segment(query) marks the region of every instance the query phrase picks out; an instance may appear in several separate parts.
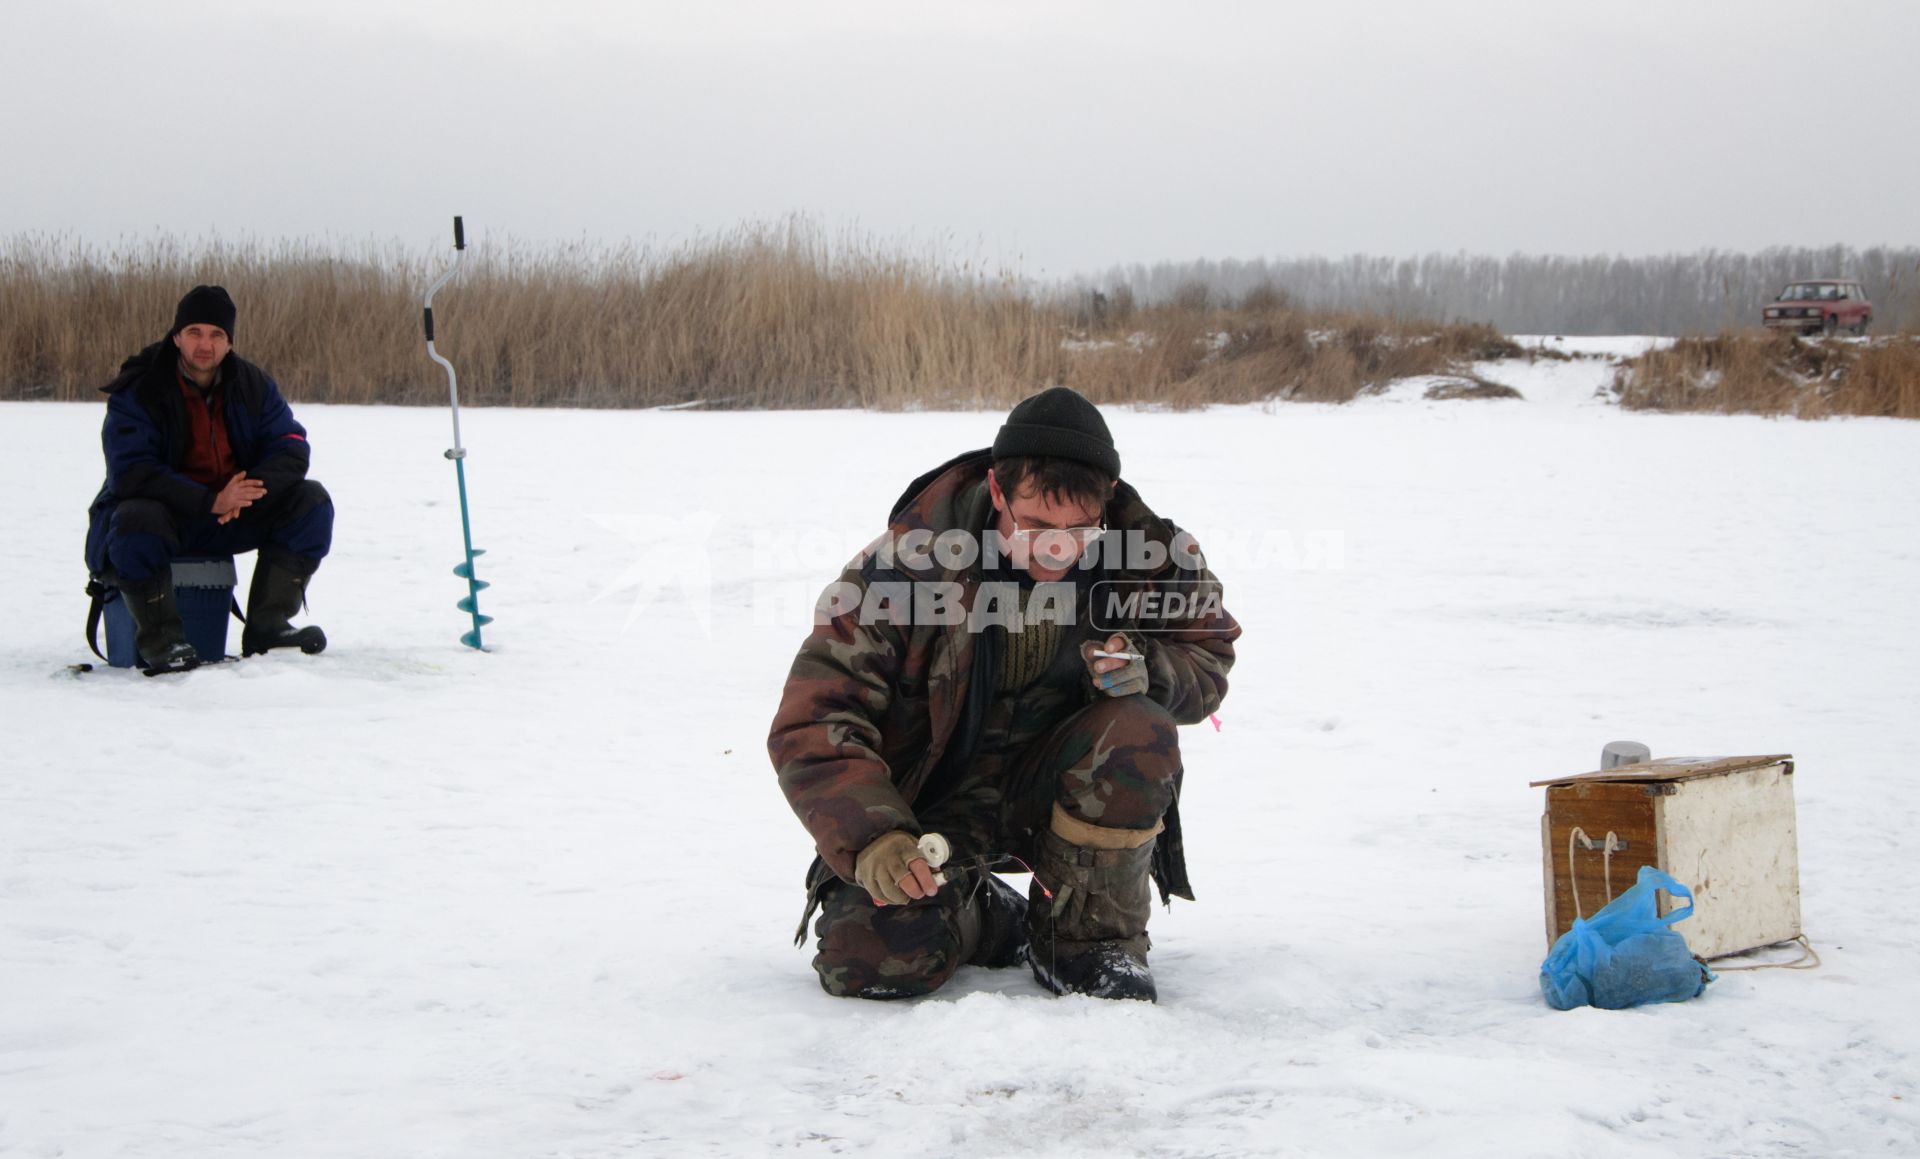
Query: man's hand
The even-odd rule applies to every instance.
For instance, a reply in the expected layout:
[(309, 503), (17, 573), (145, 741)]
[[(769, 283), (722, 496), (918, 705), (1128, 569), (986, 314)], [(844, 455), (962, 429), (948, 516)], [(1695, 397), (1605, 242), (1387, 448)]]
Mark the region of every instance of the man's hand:
[(931, 897), (938, 889), (932, 870), (913, 837), (904, 831), (895, 830), (878, 837), (857, 855), (855, 869), (856, 881), (868, 891), (876, 906), (907, 904), (910, 900)]
[[(1087, 641), (1081, 648), (1095, 687), (1107, 696), (1118, 697), (1146, 692), (1149, 686), (1148, 675), (1144, 659), (1137, 652), (1129, 653), (1130, 643), (1124, 635), (1114, 634), (1103, 644), (1097, 641)], [(1132, 658), (1121, 656), (1096, 656), (1096, 650), (1111, 653), (1128, 653)]]
[(247, 477), (244, 472), (236, 472), (216, 496), (211, 511), (217, 518), (217, 523), (223, 525), (237, 518), (244, 509), (266, 495), (265, 483)]

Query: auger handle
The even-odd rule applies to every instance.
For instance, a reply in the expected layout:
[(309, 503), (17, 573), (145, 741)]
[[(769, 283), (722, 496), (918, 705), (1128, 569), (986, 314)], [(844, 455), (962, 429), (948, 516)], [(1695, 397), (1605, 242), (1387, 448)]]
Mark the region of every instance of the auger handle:
[(435, 346), (435, 330), (432, 304), (434, 295), (456, 276), (464, 256), (464, 225), (462, 216), (454, 215), (456, 254), (453, 265), (436, 279), (428, 289), (423, 302), (423, 325), (429, 358), (444, 368), (448, 378), (454, 445), (447, 455), (451, 460), (463, 458), (465, 453), (460, 436), (457, 378), (452, 364), (438, 352)]

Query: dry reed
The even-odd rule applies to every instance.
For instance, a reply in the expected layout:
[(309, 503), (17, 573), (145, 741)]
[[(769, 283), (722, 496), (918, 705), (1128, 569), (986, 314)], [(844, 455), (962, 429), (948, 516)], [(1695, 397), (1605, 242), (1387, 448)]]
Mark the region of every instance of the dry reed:
[[(1090, 312), (1016, 282), (792, 219), (657, 250), (634, 247), (475, 245), (460, 278), (435, 299), (439, 346), (459, 369), (465, 402), (524, 406), (810, 408), (1002, 407), (1050, 384), (1069, 384), (1097, 400), (1191, 406), (1272, 398), (1341, 403), (1402, 376), (1448, 372), (1468, 360), (1520, 352), (1487, 326), (1427, 324), (1297, 310), (1282, 293), (1260, 290), (1233, 304), (1199, 290), (1164, 306), (1137, 308), (1126, 298)], [(0, 243), (0, 398), (90, 399), (123, 357), (163, 335), (179, 294), (196, 282), (224, 283), (240, 305), (235, 348), (270, 371), (296, 401), (431, 404), (444, 398), (444, 377), (423, 355), (418, 296), (451, 255), (391, 246), (147, 239), (104, 250), (60, 238), (26, 234)]]
[(1786, 415), (1813, 418), (1841, 415), (1920, 418), (1920, 337), (1906, 333), (1869, 340), (1809, 339), (1779, 332), (1745, 331), (1679, 340), (1666, 349), (1654, 350), (1626, 362), (1616, 374), (1614, 389), (1622, 406), (1631, 409)]

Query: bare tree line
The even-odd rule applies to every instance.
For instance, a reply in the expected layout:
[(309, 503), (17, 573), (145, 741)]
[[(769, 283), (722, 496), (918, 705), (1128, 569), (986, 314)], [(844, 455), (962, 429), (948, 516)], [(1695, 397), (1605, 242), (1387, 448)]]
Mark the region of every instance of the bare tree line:
[(1920, 329), (1920, 247), (1858, 249), (1838, 245), (1821, 248), (1774, 247), (1750, 254), (1714, 250), (1643, 257), (1437, 254), (1408, 258), (1366, 256), (1175, 262), (1118, 266), (1071, 284), (1086, 313), (1102, 314), (1161, 303), (1214, 304), (1279, 293), (1305, 308), (1417, 318), (1489, 323), (1508, 334), (1702, 334), (1757, 325), (1761, 306), (1789, 281), (1812, 277), (1846, 277), (1860, 279), (1876, 307), (1875, 329)]

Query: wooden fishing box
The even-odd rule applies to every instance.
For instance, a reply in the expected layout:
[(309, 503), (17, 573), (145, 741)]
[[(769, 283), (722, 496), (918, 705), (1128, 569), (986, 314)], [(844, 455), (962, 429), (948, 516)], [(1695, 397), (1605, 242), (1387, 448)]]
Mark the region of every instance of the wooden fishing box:
[[(1675, 925), (1696, 957), (1710, 958), (1794, 939), (1801, 931), (1792, 757), (1786, 754), (1723, 758), (1662, 758), (1532, 784), (1547, 789), (1542, 828), (1546, 926), (1549, 945), (1570, 928), (1575, 916), (1590, 917), (1609, 900), (1632, 885), (1641, 865), (1654, 865), (1694, 891), (1695, 912)], [(1662, 894), (1661, 913), (1675, 908)]]

